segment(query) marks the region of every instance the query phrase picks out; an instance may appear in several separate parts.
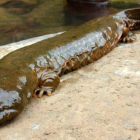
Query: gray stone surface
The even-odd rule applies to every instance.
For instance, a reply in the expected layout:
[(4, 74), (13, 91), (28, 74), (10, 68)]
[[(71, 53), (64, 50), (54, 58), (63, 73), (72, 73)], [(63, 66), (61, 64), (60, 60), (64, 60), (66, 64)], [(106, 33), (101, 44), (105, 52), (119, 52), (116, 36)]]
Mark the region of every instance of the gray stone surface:
[(17, 49), (19, 49), (23, 47), (25, 47), (40, 41), (46, 39), (53, 37), (62, 33), (64, 32), (60, 32), (58, 33), (50, 34), (37, 37), (36, 37), (29, 39), (13, 43), (0, 46), (0, 59), (9, 53)]

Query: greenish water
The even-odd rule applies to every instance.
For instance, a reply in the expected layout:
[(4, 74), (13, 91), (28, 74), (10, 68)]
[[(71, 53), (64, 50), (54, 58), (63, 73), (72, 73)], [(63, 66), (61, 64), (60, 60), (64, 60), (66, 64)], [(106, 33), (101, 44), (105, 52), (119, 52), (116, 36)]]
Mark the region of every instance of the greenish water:
[(140, 7), (140, 1), (138, 0), (110, 0), (108, 4), (109, 5), (102, 5), (94, 6), (96, 5), (85, 3), (87, 4), (75, 3), (68, 3), (64, 0), (1, 0), (0, 3), (0, 36), (1, 40), (0, 41), (0, 45), (4, 45), (5, 44), (19, 41), (25, 39), (38, 36), (56, 32), (65, 31), (78, 26), (89, 20), (99, 17), (108, 15), (116, 12), (122, 10), (129, 8)]

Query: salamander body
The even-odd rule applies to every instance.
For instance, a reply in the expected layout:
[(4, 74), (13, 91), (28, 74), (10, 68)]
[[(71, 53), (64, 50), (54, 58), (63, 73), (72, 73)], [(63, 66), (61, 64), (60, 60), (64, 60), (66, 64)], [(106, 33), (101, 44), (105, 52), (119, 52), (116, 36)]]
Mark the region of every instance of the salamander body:
[(62, 75), (77, 69), (97, 60), (112, 50), (116, 46), (119, 41), (124, 42), (132, 42), (136, 39), (134, 35), (130, 30), (140, 29), (140, 8), (135, 9), (129, 9), (116, 14), (88, 22), (82, 25), (63, 34), (47, 40), (42, 41), (24, 48), (20, 49), (9, 54), (0, 60), (0, 126), (5, 124), (20, 114), (20, 113), (31, 98), (31, 97), (36, 95), (41, 98), (45, 93), (49, 97), (59, 84), (60, 81), (59, 78)]

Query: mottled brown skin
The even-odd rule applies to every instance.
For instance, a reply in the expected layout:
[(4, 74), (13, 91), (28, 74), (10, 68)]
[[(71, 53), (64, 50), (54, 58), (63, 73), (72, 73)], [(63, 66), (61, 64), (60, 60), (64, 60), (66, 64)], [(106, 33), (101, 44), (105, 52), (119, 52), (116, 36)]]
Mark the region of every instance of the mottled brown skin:
[(117, 44), (120, 40), (123, 42), (132, 42), (135, 40), (135, 36), (129, 30), (134, 30), (140, 28), (140, 8), (138, 9), (132, 9), (121, 12), (112, 16), (110, 16), (91, 21), (75, 29), (73, 29), (63, 34), (47, 40), (42, 41), (27, 47), (18, 50), (11, 53), (2, 59), (0, 61), (0, 126), (5, 124), (17, 116), (21, 112), (32, 96), (38, 95), (38, 97), (42, 97), (46, 93), (49, 97), (59, 84), (59, 76), (79, 68), (97, 60), (112, 50)]

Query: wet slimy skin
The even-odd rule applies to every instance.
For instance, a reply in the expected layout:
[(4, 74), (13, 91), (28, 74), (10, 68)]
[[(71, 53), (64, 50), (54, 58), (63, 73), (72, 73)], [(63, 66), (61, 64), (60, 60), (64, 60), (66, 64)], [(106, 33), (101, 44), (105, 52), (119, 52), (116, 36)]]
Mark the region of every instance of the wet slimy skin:
[(0, 60), (0, 126), (5, 124), (14, 118), (20, 113), (31, 98), (31, 97), (36, 95), (41, 98), (44, 94), (50, 96), (59, 84), (60, 81), (59, 78), (62, 75), (77, 69), (97, 60), (112, 50), (116, 46), (119, 41), (128, 43), (135, 41), (135, 37), (131, 30), (140, 29), (140, 8), (132, 9), (126, 10), (117, 14), (91, 21), (84, 24), (63, 34), (47, 40), (42, 41), (24, 48), (18, 50), (11, 53)]

